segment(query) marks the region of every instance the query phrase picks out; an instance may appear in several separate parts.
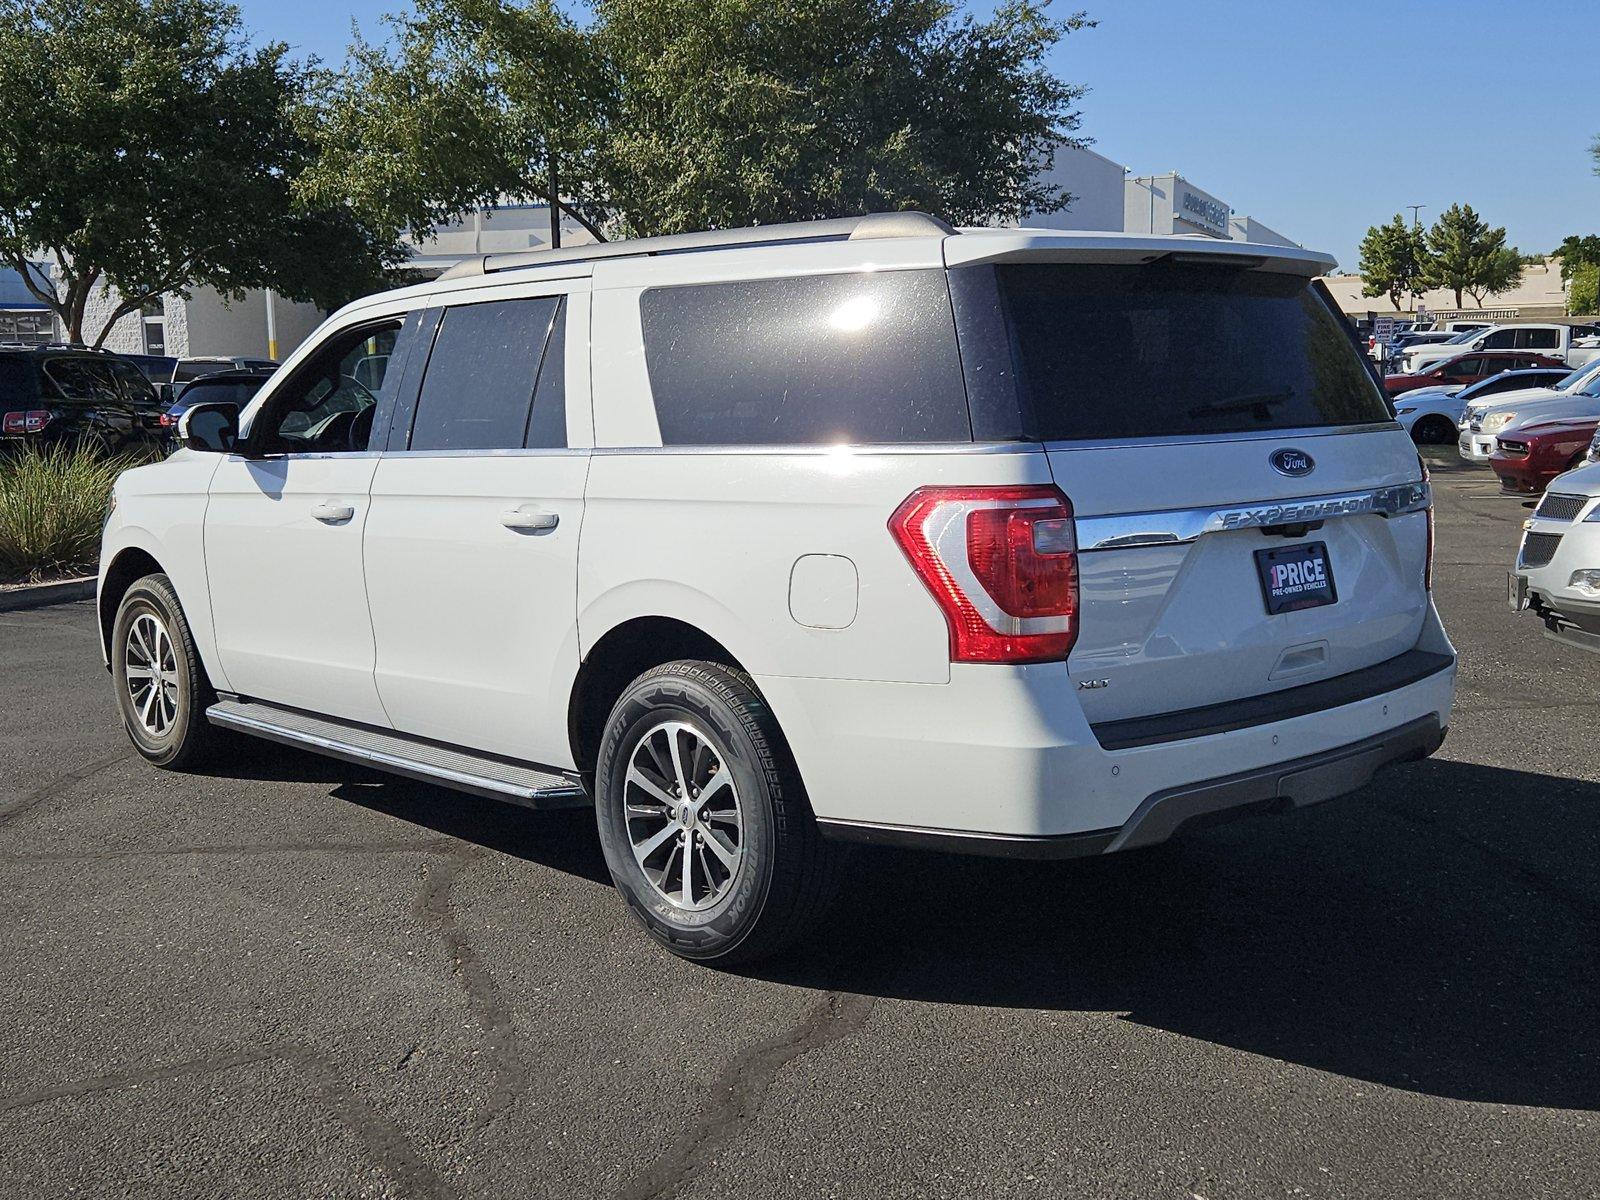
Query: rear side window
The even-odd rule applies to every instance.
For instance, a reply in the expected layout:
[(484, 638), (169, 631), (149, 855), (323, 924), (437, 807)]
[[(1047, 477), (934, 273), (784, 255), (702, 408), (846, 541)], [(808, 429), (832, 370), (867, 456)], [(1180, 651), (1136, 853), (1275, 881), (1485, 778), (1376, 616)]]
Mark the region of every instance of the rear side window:
[(89, 400), (98, 403), (115, 403), (119, 398), (110, 373), (102, 362), (88, 359), (66, 358), (50, 360), (45, 367), (46, 373), (64, 398), (78, 400)]
[(947, 285), (942, 270), (910, 270), (728, 282), (646, 290), (640, 300), (646, 363), (663, 445), (883, 444), (970, 441), (971, 433)]
[(453, 306), (444, 312), (425, 370), (408, 448), (412, 450), (512, 449), (523, 446), (543, 352), (559, 302), (555, 297)]
[(974, 430), (980, 439), (1011, 436), (1044, 441), (1218, 434), (1390, 421), (1390, 411), (1345, 326), (1307, 278), (1219, 264), (1090, 265), (1029, 263), (957, 269), (951, 273), (974, 407)]
[(14, 358), (0, 358), (0, 403), (7, 403), (34, 400), (38, 394), (34, 364), (29, 360)]
[(1544, 328), (1529, 328), (1519, 332), (1517, 346), (1533, 349), (1544, 349), (1557, 348), (1560, 343), (1559, 330)]

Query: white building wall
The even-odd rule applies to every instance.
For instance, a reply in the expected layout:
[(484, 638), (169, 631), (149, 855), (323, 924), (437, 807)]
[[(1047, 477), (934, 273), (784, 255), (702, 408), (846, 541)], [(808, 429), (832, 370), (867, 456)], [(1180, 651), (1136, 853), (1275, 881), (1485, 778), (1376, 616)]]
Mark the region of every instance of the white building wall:
[[(265, 291), (251, 291), (238, 300), (229, 300), (210, 289), (200, 288), (186, 300), (174, 297), (167, 300), (167, 353), (182, 356), (235, 356), (264, 357), (269, 355)], [(326, 315), (314, 305), (275, 298), (273, 302), (277, 336), (277, 357), (282, 360), (301, 344), (322, 321)], [(176, 335), (177, 327), (182, 326), (181, 343)], [(176, 322), (174, 309), (182, 312)]]
[(1290, 247), (1300, 245), (1247, 214), (1231, 217), (1229, 225), (1231, 239), (1253, 243)]
[(1174, 172), (1161, 175), (1134, 177), (1127, 180), (1124, 195), (1124, 228), (1126, 232), (1162, 235), (1197, 233), (1219, 238), (1228, 238), (1231, 210), (1227, 204)]
[[(86, 303), (83, 325), (83, 337), (88, 344), (93, 344), (113, 311), (122, 303), (123, 297), (116, 291), (107, 287), (97, 287), (91, 291)], [(144, 353), (143, 320), (138, 311), (122, 316), (103, 340), (104, 349), (122, 353)], [(66, 330), (62, 330), (63, 337), (69, 336)]]
[(1073, 197), (1066, 210), (1045, 214), (1028, 214), (1021, 223), (1027, 227), (1095, 231), (1121, 231), (1124, 226), (1124, 186), (1127, 168), (1087, 148), (1063, 147), (1057, 151), (1053, 168), (1042, 176), (1044, 181), (1065, 188)]

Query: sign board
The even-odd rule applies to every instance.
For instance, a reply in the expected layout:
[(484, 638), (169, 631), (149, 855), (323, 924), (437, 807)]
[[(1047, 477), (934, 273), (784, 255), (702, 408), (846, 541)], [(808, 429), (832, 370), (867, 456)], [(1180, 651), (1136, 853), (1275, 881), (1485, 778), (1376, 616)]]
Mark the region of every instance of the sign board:
[(1374, 320), (1372, 335), (1378, 343), (1388, 343), (1393, 339), (1395, 322), (1393, 316), (1380, 316)]

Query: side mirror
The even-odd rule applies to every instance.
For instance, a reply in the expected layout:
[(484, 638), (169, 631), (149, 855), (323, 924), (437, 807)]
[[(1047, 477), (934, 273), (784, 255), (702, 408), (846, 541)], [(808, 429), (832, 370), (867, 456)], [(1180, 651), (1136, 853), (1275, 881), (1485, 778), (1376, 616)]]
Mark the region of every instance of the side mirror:
[(196, 404), (180, 416), (178, 426), (178, 441), (185, 447), (196, 451), (225, 453), (233, 450), (238, 438), (239, 411), (236, 405), (218, 402)]

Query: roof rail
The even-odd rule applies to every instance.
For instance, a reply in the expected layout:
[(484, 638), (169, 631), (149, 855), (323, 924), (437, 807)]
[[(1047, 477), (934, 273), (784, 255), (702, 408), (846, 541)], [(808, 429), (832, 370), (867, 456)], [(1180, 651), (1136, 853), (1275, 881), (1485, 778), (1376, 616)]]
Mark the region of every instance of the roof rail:
[(606, 242), (569, 248), (523, 251), (470, 257), (448, 268), (437, 278), (447, 280), (522, 268), (611, 258), (644, 256), (772, 244), (954, 235), (956, 228), (926, 213), (911, 211), (871, 213), (863, 216), (787, 223)]

